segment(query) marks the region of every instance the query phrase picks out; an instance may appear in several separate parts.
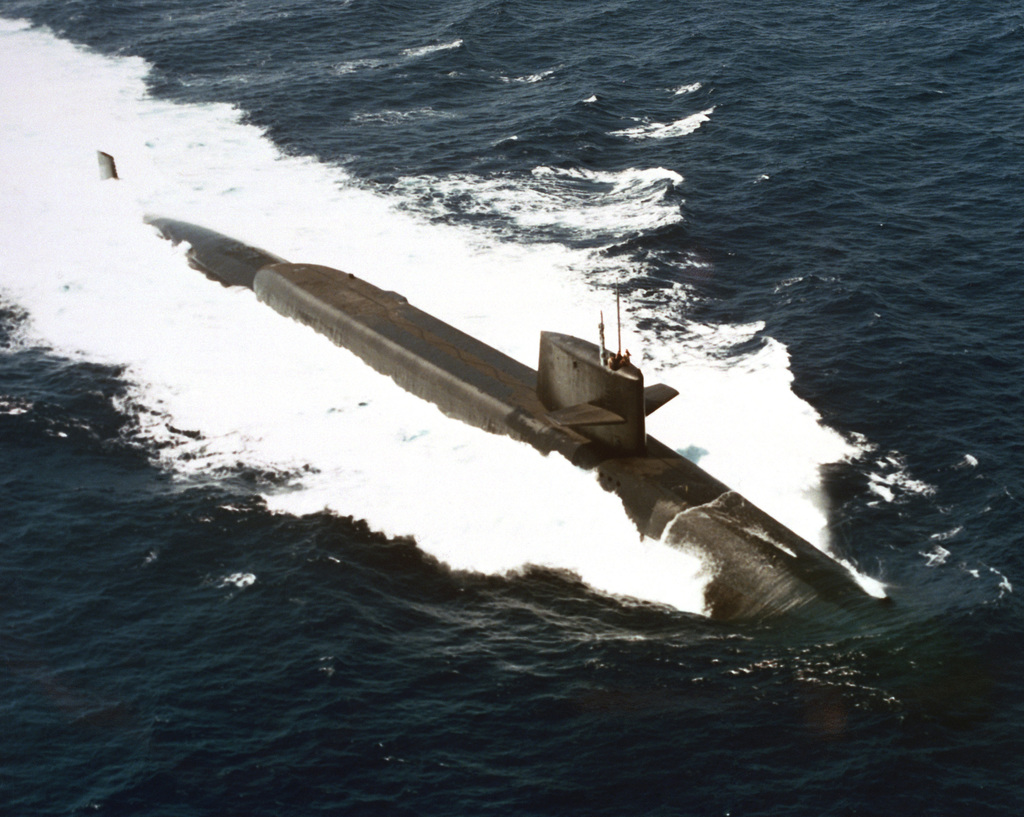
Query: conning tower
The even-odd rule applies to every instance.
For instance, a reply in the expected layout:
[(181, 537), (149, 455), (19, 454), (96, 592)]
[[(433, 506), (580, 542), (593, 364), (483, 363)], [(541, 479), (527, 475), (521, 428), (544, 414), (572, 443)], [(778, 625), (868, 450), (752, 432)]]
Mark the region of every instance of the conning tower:
[(572, 428), (605, 448), (610, 456), (645, 456), (647, 449), (645, 417), (678, 394), (674, 388), (661, 384), (645, 388), (641, 370), (628, 361), (628, 353), (612, 355), (598, 345), (561, 333), (541, 332), (537, 388), (537, 397), (548, 411), (547, 417), (559, 425)]

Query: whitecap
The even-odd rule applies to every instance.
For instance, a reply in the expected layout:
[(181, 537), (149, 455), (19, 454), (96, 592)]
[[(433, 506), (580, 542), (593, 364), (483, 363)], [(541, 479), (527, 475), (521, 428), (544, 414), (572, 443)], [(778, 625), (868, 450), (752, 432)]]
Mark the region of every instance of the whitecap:
[(869, 489), (887, 502), (902, 502), (913, 496), (929, 496), (934, 494), (936, 490), (934, 486), (911, 475), (902, 456), (895, 452), (889, 452), (875, 461), (872, 466), (874, 470), (868, 474)]
[(679, 86), (673, 89), (670, 89), (673, 95), (683, 95), (693, 93), (700, 89), (703, 83), (695, 82), (690, 84)]
[(501, 76), (502, 81), (508, 83), (517, 83), (532, 84), (540, 82), (553, 75), (557, 69), (554, 68), (534, 74), (514, 77)]
[(256, 580), (256, 576), (251, 573), (235, 573), (222, 577), (219, 585), (220, 587), (233, 586), (241, 589), (252, 586)]
[(435, 44), (405, 49), (401, 52), (403, 56), (414, 58), (423, 56), (439, 52), (458, 49), (463, 46), (463, 39), (457, 39), (451, 42), (440, 44)]
[(929, 552), (922, 552), (920, 555), (924, 556), (927, 560), (926, 567), (933, 567), (945, 564), (952, 552), (941, 546), (937, 545)]
[(642, 124), (635, 127), (613, 131), (610, 135), (621, 136), (636, 140), (673, 138), (687, 135), (694, 132), (709, 120), (714, 109), (713, 107), (669, 123), (661, 123), (655, 122)]

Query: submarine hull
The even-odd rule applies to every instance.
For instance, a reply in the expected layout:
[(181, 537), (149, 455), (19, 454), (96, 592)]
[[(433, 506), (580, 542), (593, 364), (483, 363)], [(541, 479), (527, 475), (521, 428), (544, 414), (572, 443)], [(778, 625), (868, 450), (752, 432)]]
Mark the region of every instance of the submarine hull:
[[(147, 218), (168, 240), (189, 242), (189, 263), (223, 284), (247, 286), (271, 308), (320, 332), (410, 392), (437, 405), (445, 414), (492, 433), (503, 434), (530, 444), (545, 455), (555, 451), (579, 467), (595, 470), (601, 485), (621, 498), (625, 510), (641, 534), (699, 556), (711, 577), (705, 588), (705, 613), (720, 620), (753, 619), (825, 607), (853, 612), (876, 608), (883, 601), (867, 593), (846, 568), (669, 447), (642, 432), (643, 400), (634, 396), (623, 401), (616, 393), (623, 386), (642, 389), (642, 375), (633, 367), (606, 375), (610, 388), (585, 372), (589, 365), (603, 365), (604, 351), (594, 344), (554, 332), (541, 334), (540, 373), (410, 304), (402, 295), (381, 289), (349, 273), (324, 266), (288, 263), (276, 256), (198, 226), (166, 218)], [(558, 372), (560, 356), (579, 384), (569, 384), (567, 396), (559, 392), (566, 381)], [(660, 386), (646, 391), (659, 405), (672, 390)], [(587, 389), (578, 405), (566, 405), (580, 389)], [(635, 416), (639, 411), (641, 432), (637, 435)]]

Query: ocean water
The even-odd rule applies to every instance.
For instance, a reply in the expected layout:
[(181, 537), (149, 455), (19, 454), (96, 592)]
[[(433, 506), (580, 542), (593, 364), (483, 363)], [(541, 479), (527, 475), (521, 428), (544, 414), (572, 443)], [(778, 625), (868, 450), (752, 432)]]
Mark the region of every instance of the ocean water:
[[(0, 812), (15, 815), (683, 815), (1008, 814), (1024, 799), (1022, 672), (1024, 299), (1019, 284), (1024, 246), (1024, 11), (1006, 3), (896, 3), (452, 2), (127, 2), (0, 0), (0, 678)], [(651, 431), (892, 596), (892, 614), (858, 627), (783, 621), (723, 625), (702, 615), (703, 565), (636, 533), (613, 496), (563, 461), (452, 421), (310, 331), (203, 277), (141, 220), (148, 213), (199, 222), (290, 259), (346, 268), (531, 365), (542, 328), (591, 337), (622, 293), (624, 342), (647, 373), (682, 393), (651, 418)], [(99, 181), (95, 150), (115, 155), (122, 180)]]

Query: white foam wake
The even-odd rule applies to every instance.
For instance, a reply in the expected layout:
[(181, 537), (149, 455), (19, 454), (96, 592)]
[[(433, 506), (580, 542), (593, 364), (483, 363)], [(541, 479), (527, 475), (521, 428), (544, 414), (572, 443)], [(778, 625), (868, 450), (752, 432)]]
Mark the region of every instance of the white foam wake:
[[(125, 407), (139, 415), (141, 433), (165, 466), (183, 479), (207, 478), (245, 465), (291, 476), (288, 486), (267, 492), (269, 507), (290, 514), (325, 509), (360, 517), (390, 535), (412, 535), (423, 549), (457, 568), (499, 573), (535, 564), (574, 571), (595, 588), (699, 612), (703, 582), (697, 561), (638, 536), (614, 498), (564, 461), (451, 421), (317, 335), (258, 304), (250, 292), (222, 289), (186, 267), (184, 257), (141, 221), (146, 212), (193, 220), (295, 260), (349, 269), (531, 365), (541, 328), (592, 336), (599, 308), (614, 308), (587, 280), (595, 256), (558, 245), (500, 241), (481, 229), (435, 225), (395, 208), (401, 201), (357, 189), (339, 168), (281, 154), (259, 129), (239, 123), (239, 112), (226, 105), (180, 105), (150, 98), (143, 85), (148, 65), (138, 58), (103, 58), (10, 20), (0, 25), (1, 207), (0, 295), (29, 311), (33, 336), (65, 354), (126, 365), (131, 391)], [(821, 543), (824, 515), (814, 500), (819, 464), (851, 454), (851, 448), (791, 392), (786, 350), (772, 340), (746, 359), (718, 355), (757, 328), (680, 325), (666, 342), (626, 330), (625, 344), (645, 360), (652, 383), (659, 375), (682, 390), (681, 398), (652, 417), (652, 433), (682, 449), (707, 452), (701, 464), (802, 534)], [(97, 147), (116, 155), (122, 182), (99, 182), (94, 153)], [(632, 318), (644, 318), (644, 302), (626, 308)], [(609, 176), (608, 187), (635, 182)]]
[(472, 174), (454, 174), (443, 177), (408, 177), (399, 181), (398, 188), (405, 196), (418, 201), (430, 214), (443, 215), (452, 205), (469, 214), (490, 217), (496, 230), (504, 223), (534, 238), (561, 239), (567, 234), (577, 239), (605, 239), (610, 242), (623, 236), (658, 228), (682, 220), (679, 203), (666, 200), (666, 192), (684, 180), (678, 173), (662, 168), (631, 168), (616, 172), (543, 167), (534, 168), (530, 178), (499, 175), (484, 177)]

